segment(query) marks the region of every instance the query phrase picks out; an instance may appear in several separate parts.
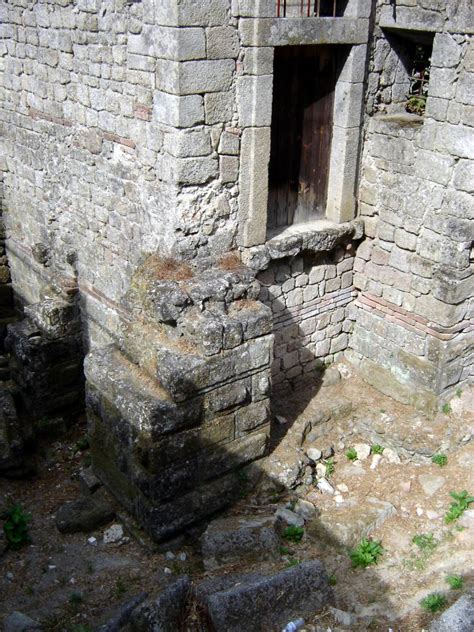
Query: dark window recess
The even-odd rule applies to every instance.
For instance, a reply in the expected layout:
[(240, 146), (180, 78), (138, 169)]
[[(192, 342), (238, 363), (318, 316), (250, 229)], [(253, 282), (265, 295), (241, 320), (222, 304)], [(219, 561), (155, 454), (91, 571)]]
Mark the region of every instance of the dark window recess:
[(430, 75), (431, 53), (431, 47), (419, 44), (415, 46), (414, 55), (411, 73), (409, 77), (409, 90), (406, 107), (407, 111), (419, 114), (423, 114), (425, 109), (428, 92)]
[(338, 49), (344, 48), (333, 46), (301, 46), (297, 47), (280, 47), (275, 49), (273, 106), (272, 113), (271, 148), (269, 174), (268, 228), (273, 229), (325, 216), (333, 120), (334, 98), (338, 64)]
[(287, 13), (295, 16), (295, 7), (299, 10), (299, 14), (304, 17), (343, 17), (348, 0), (276, 0), (278, 17), (287, 17)]

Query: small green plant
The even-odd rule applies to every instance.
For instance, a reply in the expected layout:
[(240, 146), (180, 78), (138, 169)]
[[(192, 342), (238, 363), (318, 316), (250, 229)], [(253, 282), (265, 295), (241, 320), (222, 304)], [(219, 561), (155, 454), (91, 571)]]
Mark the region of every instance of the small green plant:
[(351, 461), (353, 461), (357, 460), (358, 457), (357, 452), (355, 448), (352, 447), (348, 449), (346, 453), (346, 457)]
[(9, 548), (16, 550), (20, 548), (31, 541), (28, 525), (31, 520), (31, 515), (25, 512), (20, 504), (14, 504), (5, 514), (6, 519), (3, 527)]
[(288, 547), (282, 546), (281, 546), (279, 550), (280, 554), (283, 555), (290, 555), (291, 553), (290, 549)]
[(448, 523), (454, 522), (456, 520), (468, 509), (470, 504), (474, 502), (474, 496), (469, 496), (467, 491), (464, 490), (458, 493), (454, 492), (450, 492), (450, 496), (454, 499), (445, 515), (445, 522)]
[(114, 592), (116, 597), (119, 598), (126, 594), (128, 590), (126, 583), (123, 578), (118, 578), (116, 581), (115, 588)]
[(286, 565), (286, 568), (289, 568), (298, 566), (301, 562), (299, 559), (295, 558), (290, 558), (292, 559), (289, 559)]
[(75, 452), (83, 452), (89, 449), (89, 438), (86, 436), (78, 440), (75, 445)]
[(81, 593), (77, 592), (72, 592), (69, 598), (69, 603), (72, 605), (78, 605), (82, 603), (83, 601), (83, 596)]
[(447, 465), (448, 459), (447, 455), (443, 454), (434, 454), (432, 458), (432, 463), (433, 463), (441, 467), (443, 467)]
[(407, 100), (405, 108), (407, 112), (413, 113), (418, 115), (423, 116), (426, 106), (426, 96), (422, 95), (410, 95)]
[(442, 412), (446, 415), (452, 414), (451, 413), (452, 411), (451, 406), (449, 403), (445, 403), (442, 407)]
[(325, 461), (325, 473), (327, 478), (331, 477), (334, 473), (335, 469), (334, 460), (332, 456)]
[(283, 533), (283, 537), (287, 540), (291, 542), (297, 543), (301, 541), (303, 537), (304, 533), (304, 528), (296, 526), (290, 525), (285, 530)]
[(436, 547), (438, 543), (434, 538), (433, 533), (427, 534), (417, 534), (412, 538), (412, 542), (419, 547), (422, 551), (426, 551), (427, 553), (431, 553)]
[(371, 453), (374, 454), (379, 454), (379, 455), (383, 454), (384, 448), (384, 447), (379, 444), (373, 444), (371, 447)]
[(375, 540), (371, 540), (364, 538), (356, 548), (350, 551), (349, 555), (351, 559), (353, 567), (368, 567), (366, 566), (377, 564), (379, 559), (384, 552), (380, 542)]
[(462, 394), (462, 389), (459, 387), (457, 388), (455, 393), (458, 398), (461, 398)]
[(84, 624), (74, 624), (69, 628), (70, 632), (92, 632), (92, 628), (88, 625)]
[(459, 590), (463, 588), (464, 584), (464, 578), (460, 575), (447, 575), (446, 580), (451, 589), (455, 590)]
[(423, 608), (431, 613), (435, 613), (444, 608), (447, 604), (447, 600), (445, 596), (439, 593), (432, 593), (422, 599), (420, 603)]
[(332, 574), (328, 576), (328, 581), (329, 585), (334, 586), (337, 584), (337, 578), (335, 574)]

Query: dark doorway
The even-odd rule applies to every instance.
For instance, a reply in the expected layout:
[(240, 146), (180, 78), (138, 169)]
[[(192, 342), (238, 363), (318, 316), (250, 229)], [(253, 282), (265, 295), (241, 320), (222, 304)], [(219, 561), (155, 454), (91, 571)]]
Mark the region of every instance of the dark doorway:
[(296, 46), (275, 48), (271, 149), (269, 176), (268, 228), (272, 229), (308, 221), (325, 215), (333, 119), (334, 95), (338, 67), (337, 56), (338, 48), (334, 46)]

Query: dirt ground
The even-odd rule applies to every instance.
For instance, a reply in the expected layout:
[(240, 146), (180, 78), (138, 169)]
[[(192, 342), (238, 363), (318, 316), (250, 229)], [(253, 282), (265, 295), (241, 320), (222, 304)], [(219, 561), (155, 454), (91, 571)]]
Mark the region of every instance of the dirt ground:
[[(315, 557), (323, 560), (334, 587), (337, 608), (352, 615), (348, 626), (336, 621), (332, 612), (321, 613), (303, 629), (312, 630), (342, 629), (405, 632), (426, 630), (434, 616), (421, 608), (420, 599), (436, 591), (446, 596), (448, 604), (473, 585), (474, 511), (470, 510), (452, 524), (444, 522), (451, 500), (450, 491), (474, 493), (473, 475), (474, 447), (471, 441), (474, 391), (459, 392), (450, 406), (433, 418), (426, 418), (417, 411), (390, 400), (352, 376), (305, 399), (286, 397), (278, 406), (278, 415), (286, 416), (290, 423), (314, 418), (322, 403), (343, 397), (352, 402), (352, 410), (331, 424), (323, 440), (303, 444), (302, 452), (312, 446), (333, 447), (334, 472), (327, 478), (337, 494), (321, 494), (313, 485), (269, 499), (259, 494), (248, 495), (230, 512), (271, 514), (282, 505), (293, 507), (299, 496), (315, 503), (319, 515), (306, 523), (304, 536), (300, 543), (286, 543), (280, 558), (264, 566), (266, 571), (284, 568)], [(0, 505), (10, 501), (21, 504), (31, 515), (31, 543), (17, 551), (7, 551), (0, 559), (0, 620), (16, 609), (41, 622), (45, 631), (89, 632), (108, 619), (119, 605), (141, 592), (157, 593), (173, 577), (185, 573), (196, 580), (207, 575), (204, 571), (197, 537), (199, 530), (163, 546), (155, 547), (144, 534), (126, 530), (131, 521), (118, 506), (114, 523), (124, 523), (126, 537), (117, 544), (103, 544), (103, 533), (110, 524), (92, 533), (60, 534), (54, 523), (55, 512), (67, 500), (73, 500), (81, 494), (76, 476), (79, 469), (88, 463), (88, 452), (80, 442), (86, 434), (85, 419), (78, 419), (69, 435), (42, 450), (37, 477), (31, 480), (0, 481)], [(384, 552), (377, 565), (354, 570), (347, 550), (365, 534), (381, 542)], [(345, 452), (359, 442), (371, 446), (376, 442), (393, 450), (392, 463), (384, 454), (373, 467), (374, 455), (351, 463)], [(462, 590), (452, 590), (445, 579), (450, 575), (462, 575), (464, 582)], [(431, 454), (441, 451), (448, 456), (445, 467), (431, 462)], [(414, 536), (427, 535), (429, 545), (422, 548), (412, 541)], [(380, 512), (370, 513), (375, 499), (387, 503)], [(238, 570), (253, 570), (257, 567), (245, 562)], [(97, 539), (94, 544), (87, 542), (91, 535)]]

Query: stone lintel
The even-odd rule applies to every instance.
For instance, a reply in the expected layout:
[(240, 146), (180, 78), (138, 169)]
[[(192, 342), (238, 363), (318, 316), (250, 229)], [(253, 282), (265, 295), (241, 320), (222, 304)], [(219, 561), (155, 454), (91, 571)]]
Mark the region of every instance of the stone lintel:
[(251, 18), (242, 18), (238, 24), (243, 46), (279, 46), (321, 44), (362, 44), (368, 41), (369, 19), (339, 18), (306, 18), (264, 18), (256, 20)]

